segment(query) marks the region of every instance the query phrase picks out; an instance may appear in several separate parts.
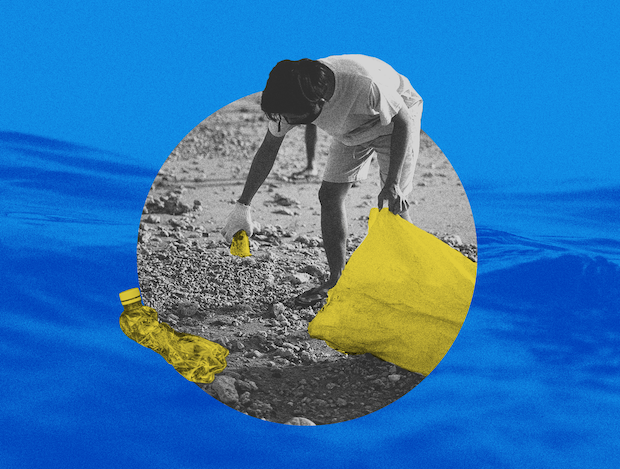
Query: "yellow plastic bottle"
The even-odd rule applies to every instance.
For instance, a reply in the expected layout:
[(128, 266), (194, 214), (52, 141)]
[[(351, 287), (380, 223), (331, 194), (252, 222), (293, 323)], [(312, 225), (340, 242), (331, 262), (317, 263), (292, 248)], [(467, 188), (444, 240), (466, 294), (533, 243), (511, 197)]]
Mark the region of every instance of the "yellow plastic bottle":
[(159, 354), (183, 376), (190, 381), (198, 383), (211, 383), (214, 379), (216, 374), (224, 370), (226, 366), (226, 358), (229, 352), (226, 348), (205, 338), (175, 331), (169, 325), (159, 322), (157, 312), (153, 309), (144, 305), (138, 288), (133, 288), (120, 293), (119, 297), (124, 310), (119, 319), (120, 327), (129, 338)]
[(246, 257), (251, 256), (250, 250), (249, 239), (245, 230), (239, 230), (233, 237), (230, 250), (230, 254), (240, 257)]

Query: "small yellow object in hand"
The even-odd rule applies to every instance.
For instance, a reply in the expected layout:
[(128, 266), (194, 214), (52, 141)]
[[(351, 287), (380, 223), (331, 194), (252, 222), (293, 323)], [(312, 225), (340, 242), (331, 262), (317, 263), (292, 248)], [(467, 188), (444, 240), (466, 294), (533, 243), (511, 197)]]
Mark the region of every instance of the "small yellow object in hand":
[(247, 235), (245, 230), (239, 230), (233, 237), (230, 250), (230, 254), (240, 257), (246, 257), (251, 256), (249, 243), (249, 239)]

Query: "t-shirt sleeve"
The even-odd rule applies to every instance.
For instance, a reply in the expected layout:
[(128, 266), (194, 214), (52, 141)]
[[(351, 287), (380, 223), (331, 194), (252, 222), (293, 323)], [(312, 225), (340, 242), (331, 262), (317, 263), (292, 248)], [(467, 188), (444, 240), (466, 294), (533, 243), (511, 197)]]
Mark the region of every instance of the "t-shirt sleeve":
[(390, 90), (374, 82), (371, 85), (369, 95), (369, 107), (374, 115), (379, 115), (381, 123), (383, 126), (390, 124), (393, 118), (405, 104), (403, 98), (395, 91)]
[(287, 123), (283, 118), (280, 123), (270, 120), (268, 122), (268, 129), (271, 134), (277, 137), (284, 137), (289, 130), (290, 130), (297, 125), (291, 125)]

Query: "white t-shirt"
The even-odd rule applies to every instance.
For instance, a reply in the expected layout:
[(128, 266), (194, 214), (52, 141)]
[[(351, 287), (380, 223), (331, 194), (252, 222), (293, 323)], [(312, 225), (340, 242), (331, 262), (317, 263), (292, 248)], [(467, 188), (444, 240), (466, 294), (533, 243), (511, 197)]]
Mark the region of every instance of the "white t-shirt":
[[(333, 95), (324, 105), (321, 114), (313, 123), (343, 144), (350, 146), (368, 142), (382, 135), (391, 134), (393, 128), (392, 119), (403, 106), (411, 107), (422, 100), (413, 88), (407, 78), (399, 74), (388, 64), (376, 58), (362, 55), (342, 55), (318, 59), (333, 71), (335, 76), (335, 87)], [(269, 121), (269, 131), (275, 136), (283, 136), (295, 125), (290, 125), (283, 118), (278, 131), (278, 122)]]

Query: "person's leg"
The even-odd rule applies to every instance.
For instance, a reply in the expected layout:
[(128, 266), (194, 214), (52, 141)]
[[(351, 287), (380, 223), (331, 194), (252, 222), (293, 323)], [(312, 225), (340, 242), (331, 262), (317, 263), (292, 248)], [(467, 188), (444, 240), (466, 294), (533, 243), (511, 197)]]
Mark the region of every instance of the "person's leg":
[(316, 151), (317, 131), (317, 127), (312, 124), (307, 124), (305, 127), (305, 141), (307, 161), (307, 166), (303, 170), (295, 172), (290, 176), (296, 179), (302, 179), (317, 176), (318, 172), (314, 165)]
[(348, 228), (345, 205), (345, 199), (348, 192), (353, 183), (364, 179), (367, 175), (373, 152), (372, 148), (346, 146), (334, 140), (331, 145), (329, 154), (324, 172), (322, 185), (319, 191), (319, 198), (321, 205), (321, 223), (323, 243), (328, 263), (330, 274), (328, 279), (320, 285), (302, 293), (294, 300), (297, 306), (305, 307), (313, 305), (325, 299), (329, 290), (335, 286), (346, 264), (346, 244), (348, 233)]
[(315, 153), (317, 137), (317, 127), (312, 124), (307, 124), (305, 131), (305, 140), (307, 156), (307, 170), (311, 171), (315, 170), (314, 165)]
[(321, 224), (324, 248), (326, 254), (330, 272), (329, 279), (321, 286), (327, 290), (335, 286), (346, 264), (346, 244), (348, 233), (348, 226), (346, 216), (345, 198), (347, 193), (351, 186), (351, 183), (334, 183), (323, 181), (319, 193), (319, 198), (321, 205)]

